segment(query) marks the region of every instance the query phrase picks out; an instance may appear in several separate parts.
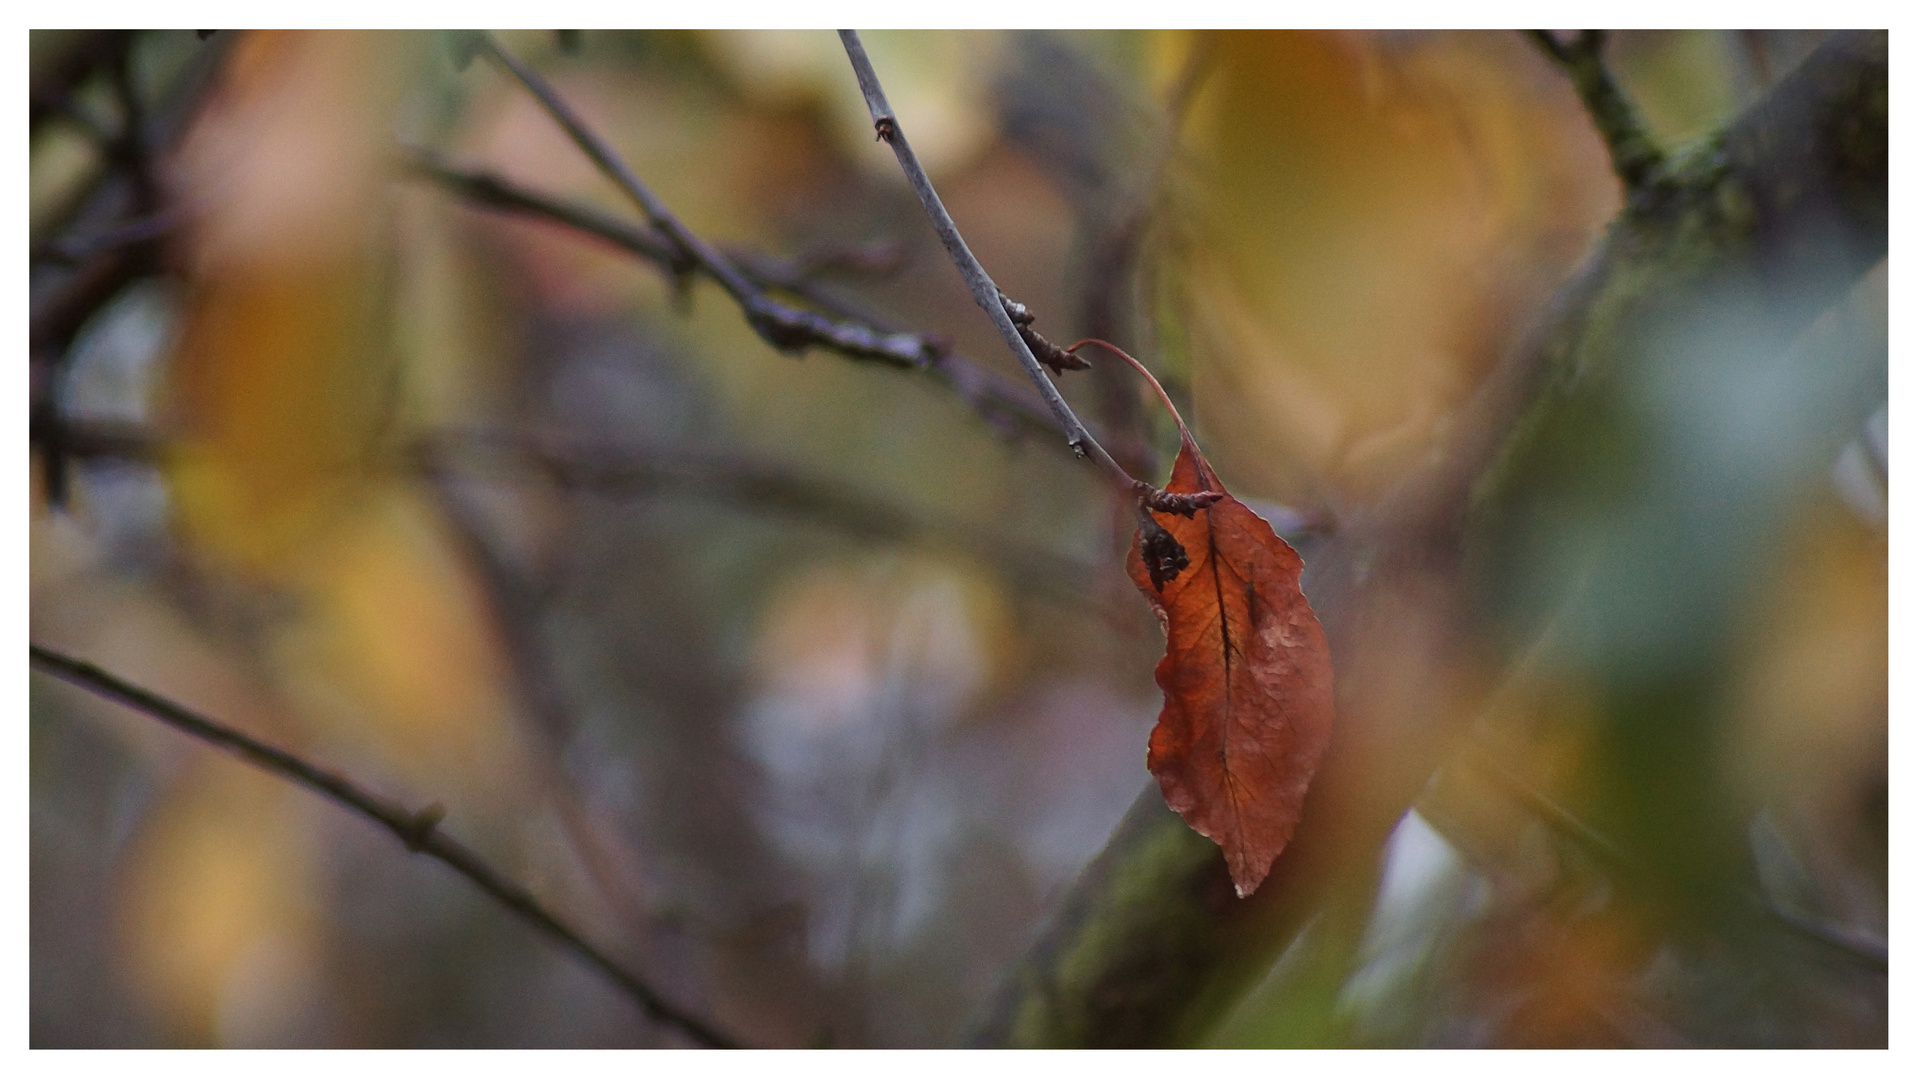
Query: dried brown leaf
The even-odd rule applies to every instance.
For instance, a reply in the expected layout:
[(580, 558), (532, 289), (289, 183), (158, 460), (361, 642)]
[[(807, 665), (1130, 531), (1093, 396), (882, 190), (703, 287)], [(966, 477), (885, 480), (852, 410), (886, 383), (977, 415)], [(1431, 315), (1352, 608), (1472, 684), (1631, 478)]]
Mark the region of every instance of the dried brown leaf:
[[(1195, 830), (1219, 843), (1240, 897), (1252, 894), (1295, 833), (1307, 789), (1329, 742), (1334, 708), (1330, 653), (1323, 631), (1300, 588), (1301, 558), (1266, 522), (1228, 493), (1189, 517), (1160, 513), (1137, 537), (1126, 562), (1129, 574), (1161, 618), (1169, 646), (1155, 673), (1166, 700), (1149, 742), (1148, 763), (1168, 804)], [(1166, 490), (1175, 495), (1225, 491), (1191, 439), (1185, 439)], [(1142, 537), (1154, 542), (1161, 556), (1151, 567), (1142, 553)], [(1172, 550), (1183, 550), (1184, 561), (1164, 557)]]

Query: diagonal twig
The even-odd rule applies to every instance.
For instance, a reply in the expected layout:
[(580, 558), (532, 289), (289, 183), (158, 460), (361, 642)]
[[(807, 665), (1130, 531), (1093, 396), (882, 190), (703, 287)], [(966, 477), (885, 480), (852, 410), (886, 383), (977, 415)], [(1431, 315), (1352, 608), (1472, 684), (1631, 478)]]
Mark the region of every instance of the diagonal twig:
[(1530, 30), (1525, 33), (1549, 58), (1566, 71), (1609, 152), (1615, 172), (1630, 192), (1643, 189), (1655, 180), (1665, 165), (1665, 156), (1653, 140), (1629, 98), (1624, 94), (1604, 60), (1603, 51), (1606, 35), (1604, 30), (1582, 30), (1572, 41), (1562, 41), (1549, 30)]
[(993, 321), (1003, 340), (1028, 374), (1072, 448), (1081, 455), (1093, 458), (1121, 487), (1132, 491), (1151, 490), (1151, 486), (1131, 476), (1087, 430), (1046, 374), (1022, 323), (1031, 323), (1030, 315), (1006, 298), (968, 248), (918, 160), (886, 98), (884, 91), (855, 30), (840, 30), (840, 36), (872, 118), (877, 137), (890, 145), (941, 241), (978, 304)]
[(598, 136), (539, 74), (488, 35), (481, 38), (480, 49), (520, 81), (589, 158), (630, 196), (670, 246), (672, 270), (682, 279), (699, 270), (717, 282), (745, 311), (748, 322), (761, 337), (781, 352), (796, 353), (817, 344), (851, 356), (883, 360), (915, 367), (925, 365), (936, 351), (925, 338), (912, 334), (887, 334), (857, 323), (841, 322), (772, 300), (722, 252), (687, 229), (605, 141)]
[[(841, 325), (864, 324), (872, 336), (898, 340), (899, 347), (878, 353), (863, 349), (843, 350), (841, 337), (821, 338), (811, 344), (858, 359), (930, 371), (997, 428), (1010, 435), (1022, 429), (1037, 433), (1054, 431), (1050, 415), (1021, 385), (955, 351), (938, 335), (912, 332), (817, 282), (789, 262), (755, 252), (728, 250), (723, 253), (743, 275), (763, 292), (786, 293), (830, 315)], [(673, 272), (679, 256), (670, 238), (653, 228), (615, 216), (590, 205), (537, 192), (491, 173), (457, 167), (426, 151), (410, 151), (405, 162), (413, 172), (482, 207), (541, 218), (606, 241)]]
[(259, 768), (292, 781), (370, 819), (393, 833), (410, 851), (428, 855), (457, 872), (508, 909), (564, 944), (632, 997), (647, 1015), (700, 1044), (711, 1048), (739, 1048), (742, 1043), (668, 1001), (641, 978), (609, 958), (541, 905), (527, 890), (495, 870), (476, 853), (437, 828), (445, 812), (436, 802), (417, 813), (369, 792), (349, 780), (123, 680), (94, 665), (30, 643), (30, 664), (67, 682), (130, 707), (143, 714), (232, 753)]

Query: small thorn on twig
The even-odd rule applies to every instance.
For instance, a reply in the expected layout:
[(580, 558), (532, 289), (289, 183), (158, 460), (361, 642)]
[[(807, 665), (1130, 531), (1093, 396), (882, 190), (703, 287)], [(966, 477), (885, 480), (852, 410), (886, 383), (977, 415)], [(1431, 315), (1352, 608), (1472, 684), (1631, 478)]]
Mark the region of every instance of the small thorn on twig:
[(430, 836), (447, 814), (442, 804), (436, 802), (430, 804), (414, 815), (410, 826), (403, 840), (409, 852), (419, 852), (424, 849)]
[(1024, 305), (1011, 299), (1001, 292), (998, 297), (1010, 320), (1037, 360), (1058, 375), (1070, 370), (1086, 370), (1092, 364), (1071, 350), (1059, 347), (1031, 328), (1036, 316)]
[(1021, 326), (1017, 329), (1039, 361), (1047, 366), (1057, 375), (1070, 370), (1085, 370), (1091, 367), (1090, 362), (1071, 351), (1061, 348), (1028, 327)]

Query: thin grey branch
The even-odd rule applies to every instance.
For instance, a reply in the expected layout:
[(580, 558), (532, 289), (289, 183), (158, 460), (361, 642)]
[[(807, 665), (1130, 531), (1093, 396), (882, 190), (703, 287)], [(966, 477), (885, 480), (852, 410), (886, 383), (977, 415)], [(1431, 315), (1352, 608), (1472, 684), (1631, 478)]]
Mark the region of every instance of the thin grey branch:
[(1548, 57), (1566, 71), (1609, 151), (1614, 170), (1630, 192), (1644, 189), (1660, 175), (1666, 159), (1604, 61), (1605, 30), (1584, 30), (1570, 42), (1562, 41), (1549, 30), (1530, 30), (1525, 33)]
[(656, 230), (621, 218), (582, 202), (550, 196), (524, 187), (494, 173), (455, 166), (430, 149), (407, 147), (403, 152), (402, 163), (414, 174), (432, 181), (477, 206), (542, 218), (599, 238), (672, 271), (679, 256), (670, 239)]
[[(728, 250), (724, 254), (759, 290), (789, 294), (840, 321), (835, 325), (864, 327), (861, 341), (880, 339), (894, 344), (880, 351), (865, 348), (843, 349), (839, 335), (815, 340), (815, 345), (853, 358), (930, 371), (998, 429), (1010, 435), (1023, 430), (1035, 433), (1054, 431), (1051, 415), (1019, 384), (951, 349), (939, 335), (912, 332), (814, 280), (803, 270), (783, 260), (755, 252)], [(427, 151), (411, 151), (406, 160), (410, 169), (482, 207), (538, 217), (606, 241), (673, 272), (678, 255), (671, 239), (660, 232), (582, 203), (535, 192), (494, 174), (455, 167)]]
[(886, 98), (884, 92), (855, 30), (840, 30), (841, 40), (853, 67), (879, 139), (889, 143), (941, 241), (980, 307), (988, 313), (1009, 349), (1021, 363), (1076, 453), (1091, 457), (1123, 487), (1134, 491), (1150, 487), (1127, 473), (1086, 429), (1046, 374), (1027, 339), (1009, 311), (1007, 299), (968, 248), (918, 160)]
[(415, 813), (370, 792), (347, 779), (186, 708), (166, 698), (126, 682), (92, 664), (30, 642), (30, 664), (69, 683), (115, 701), (238, 756), (254, 766), (303, 786), (385, 827), (411, 851), (425, 854), (450, 867), (505, 907), (564, 944), (632, 997), (647, 1015), (706, 1047), (737, 1048), (743, 1044), (669, 1001), (638, 976), (615, 962), (542, 906), (528, 890), (509, 879), (439, 828), (444, 812), (437, 802)]
[(745, 311), (748, 323), (762, 338), (781, 352), (796, 353), (818, 344), (848, 355), (919, 367), (929, 362), (933, 352), (923, 338), (909, 334), (885, 334), (858, 324), (833, 321), (817, 313), (791, 307), (772, 300), (723, 253), (686, 228), (624, 162), (613, 148), (590, 129), (549, 83), (488, 35), (483, 40), (483, 51), (516, 77), (538, 100), (590, 159), (631, 197), (670, 246), (670, 266), (682, 278), (700, 270), (719, 284)]

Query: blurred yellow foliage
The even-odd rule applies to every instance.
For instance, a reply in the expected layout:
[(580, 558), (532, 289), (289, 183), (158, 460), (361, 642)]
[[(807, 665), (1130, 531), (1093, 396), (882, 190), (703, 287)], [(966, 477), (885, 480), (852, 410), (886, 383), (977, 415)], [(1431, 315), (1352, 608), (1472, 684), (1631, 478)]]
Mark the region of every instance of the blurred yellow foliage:
[(1825, 820), (1844, 821), (1855, 808), (1848, 804), (1861, 784), (1887, 769), (1887, 721), (1889, 584), (1887, 534), (1862, 526), (1823, 492), (1807, 509), (1773, 566), (1778, 585), (1761, 593), (1747, 621), (1748, 640), (1740, 660), (1731, 715), (1739, 720), (1726, 734), (1726, 762), (1735, 782), (1755, 801), (1782, 800)]
[(1376, 35), (1259, 31), (1216, 35), (1216, 69), (1195, 103), (1186, 146), (1208, 180), (1191, 186), (1182, 209), (1191, 232), (1172, 254), (1181, 261), (1198, 412), (1219, 466), (1260, 496), (1354, 500), (1378, 492), (1423, 446), (1510, 341), (1516, 318), (1546, 296), (1618, 203), (1612, 179), (1570, 93), (1540, 91), (1554, 73), (1515, 35)]
[(295, 551), (333, 523), (364, 477), (391, 373), (376, 336), (379, 204), (390, 150), (390, 115), (401, 84), (398, 76), (413, 40), (403, 35), (251, 34), (237, 44), (234, 62), (177, 156), (176, 179), (195, 218), (189, 254), (194, 288), (171, 364), (173, 417), (181, 441), (172, 476), (179, 523), (207, 554), (257, 576), (281, 574)]
[(495, 799), (505, 799), (519, 773), (511, 703), (500, 676), (511, 669), (491, 628), (495, 624), (472, 583), (454, 564), (446, 541), (424, 507), (403, 491), (383, 492), (319, 551), (313, 573), (305, 582), (312, 604), (303, 617), (278, 638), (276, 653), (287, 687), (316, 729), (369, 750), (416, 789), (444, 795), (487, 792)]
[[(233, 999), (230, 984), (264, 948), (292, 958), (310, 954), (315, 946), (316, 881), (292, 801), (307, 798), (279, 779), (207, 758), (184, 772), (141, 834), (120, 894), (125, 905), (123, 927), (133, 974), (160, 1014), (174, 1024), (173, 1036), (187, 1045), (247, 1040), (246, 1024), (274, 1025), (292, 1018), (266, 1015), (273, 1003)], [(290, 981), (311, 985), (316, 973), (308, 970)], [(299, 1003), (291, 998), (281, 1004), (296, 1009)]]

